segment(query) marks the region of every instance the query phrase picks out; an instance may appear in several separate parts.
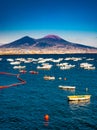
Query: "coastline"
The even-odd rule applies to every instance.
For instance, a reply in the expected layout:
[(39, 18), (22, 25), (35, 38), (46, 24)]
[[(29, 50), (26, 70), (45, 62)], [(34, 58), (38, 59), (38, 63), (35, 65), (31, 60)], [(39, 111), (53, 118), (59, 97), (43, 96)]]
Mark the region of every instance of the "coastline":
[(87, 49), (83, 50), (79, 49), (67, 49), (69, 50), (62, 48), (63, 49), (58, 48), (60, 49), (56, 48), (58, 49), (54, 48), (42, 49), (34, 49), (36, 48), (32, 49), (28, 49), (14, 48), (3, 48), (1, 49), (0, 50), (0, 55), (23, 55), (27, 54), (25, 55), (30, 54), (97, 54), (97, 49)]

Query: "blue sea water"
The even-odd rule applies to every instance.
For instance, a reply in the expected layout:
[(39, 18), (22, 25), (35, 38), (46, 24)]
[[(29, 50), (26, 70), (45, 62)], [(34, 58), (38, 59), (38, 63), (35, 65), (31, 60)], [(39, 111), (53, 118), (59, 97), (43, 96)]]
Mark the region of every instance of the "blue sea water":
[[(9, 58), (15, 59), (18, 58), (36, 58), (34, 59), (43, 58), (52, 58), (54, 59), (63, 58), (63, 62), (67, 62), (70, 64), (74, 64), (75, 66), (74, 68), (67, 70), (62, 70), (57, 66), (55, 65), (58, 64), (54, 62), (50, 62), (48, 63), (53, 65), (51, 69), (52, 70), (37, 70), (37, 66), (41, 64), (36, 62), (26, 63), (21, 63), (21, 65), (26, 65), (26, 67), (27, 73), (19, 75), (22, 79), (26, 80), (26, 84), (8, 88), (4, 89), (0, 89), (0, 130), (97, 130), (97, 58), (97, 54), (79, 54), (71, 55), (67, 54), (69, 55), (30, 55), (0, 56), (2, 59), (0, 62), (0, 72), (7, 72), (16, 74), (20, 73), (18, 69), (13, 69), (13, 65), (11, 65), (9, 61), (6, 60)], [(75, 95), (73, 94), (90, 94), (92, 95), (90, 101), (84, 102), (70, 102), (67, 100), (67, 96), (71, 95)], [(0, 73), (0, 86), (5, 85), (13, 84), (14, 83), (19, 82), (18, 80), (15, 76), (1, 75)], [(96, 68), (95, 70), (86, 70), (80, 67), (80, 63), (84, 63), (87, 62), (93, 64)], [(73, 86), (77, 86), (75, 91), (68, 91), (62, 90), (58, 88), (59, 85)], [(42, 78), (46, 75), (55, 76), (55, 80), (52, 81), (48, 80), (47, 81)], [(68, 60), (70, 61), (64, 61), (66, 60), (64, 59), (69, 57), (73, 57), (82, 58), (82, 60), (76, 61)], [(44, 114), (48, 114), (50, 118), (48, 122), (47, 123), (44, 119)], [(34, 70), (39, 72), (39, 74), (34, 75), (29, 73), (30, 70)], [(95, 59), (87, 61), (88, 57), (89, 58)], [(61, 81), (58, 77), (62, 77)], [(64, 80), (65, 77), (68, 80)], [(86, 91), (86, 88), (88, 88), (88, 91)]]

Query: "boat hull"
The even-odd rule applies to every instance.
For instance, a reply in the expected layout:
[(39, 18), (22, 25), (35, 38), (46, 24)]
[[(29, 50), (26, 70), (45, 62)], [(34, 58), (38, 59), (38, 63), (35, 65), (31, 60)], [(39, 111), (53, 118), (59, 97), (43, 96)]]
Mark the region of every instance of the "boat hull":
[(75, 90), (75, 86), (62, 86), (60, 84), (59, 88), (61, 89), (68, 90)]

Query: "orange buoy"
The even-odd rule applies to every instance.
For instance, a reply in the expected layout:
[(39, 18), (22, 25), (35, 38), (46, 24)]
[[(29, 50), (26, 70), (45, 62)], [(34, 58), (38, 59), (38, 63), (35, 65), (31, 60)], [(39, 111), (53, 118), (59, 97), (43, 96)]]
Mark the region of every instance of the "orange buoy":
[(65, 77), (64, 80), (67, 80)]
[(49, 115), (47, 113), (44, 117), (44, 119), (45, 121), (49, 121)]

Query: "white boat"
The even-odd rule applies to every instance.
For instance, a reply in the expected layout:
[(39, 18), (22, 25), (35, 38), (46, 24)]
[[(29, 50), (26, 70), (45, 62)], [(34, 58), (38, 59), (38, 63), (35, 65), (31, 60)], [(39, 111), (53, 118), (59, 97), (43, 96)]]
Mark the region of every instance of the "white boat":
[(10, 62), (11, 65), (17, 65), (21, 63), (22, 62), (16, 61), (14, 62)]
[(85, 69), (90, 70), (95, 70), (96, 68), (97, 67), (89, 66), (87, 67), (83, 68)]
[(2, 61), (2, 58), (0, 58), (0, 61)]
[(25, 58), (16, 58), (15, 60), (23, 62), (25, 61)]
[(59, 85), (60, 90), (61, 89), (68, 90), (75, 90), (75, 86), (65, 86)]
[(64, 58), (61, 58), (57, 59), (52, 59), (52, 63), (53, 62), (57, 63), (62, 61), (63, 59)]
[(86, 63), (82, 63), (81, 62), (80, 67), (88, 70), (93, 70), (97, 68), (93, 66), (93, 64)]
[(85, 59), (88, 61), (94, 60), (94, 58), (87, 58), (89, 59)]
[(42, 66), (37, 66), (37, 70), (38, 69), (50, 70), (52, 66), (53, 65), (45, 64)]
[(23, 69), (27, 66), (15, 66), (12, 68), (17, 69)]
[(69, 65), (61, 66), (60, 69), (63, 70), (70, 69), (75, 67), (75, 65), (67, 64)]
[(68, 61), (70, 60), (75, 61), (83, 60), (82, 59), (82, 58), (73, 57), (70, 57), (63, 59)]
[(54, 60), (52, 58), (48, 58), (42, 59), (44, 58), (38, 58), (38, 63), (44, 63), (50, 61)]
[(33, 61), (29, 59), (27, 60), (25, 60), (24, 63), (31, 63)]
[(14, 61), (13, 59), (9, 58), (6, 60), (11, 62)]
[(53, 76), (44, 76), (44, 79), (47, 80), (55, 80), (55, 77)]
[(59, 67), (67, 66), (69, 64), (67, 63), (60, 63), (56, 64), (56, 66), (61, 66)]
[(87, 63), (82, 63), (81, 62), (80, 67), (85, 68), (83, 67), (88, 67), (93, 66), (93, 65), (86, 62)]

